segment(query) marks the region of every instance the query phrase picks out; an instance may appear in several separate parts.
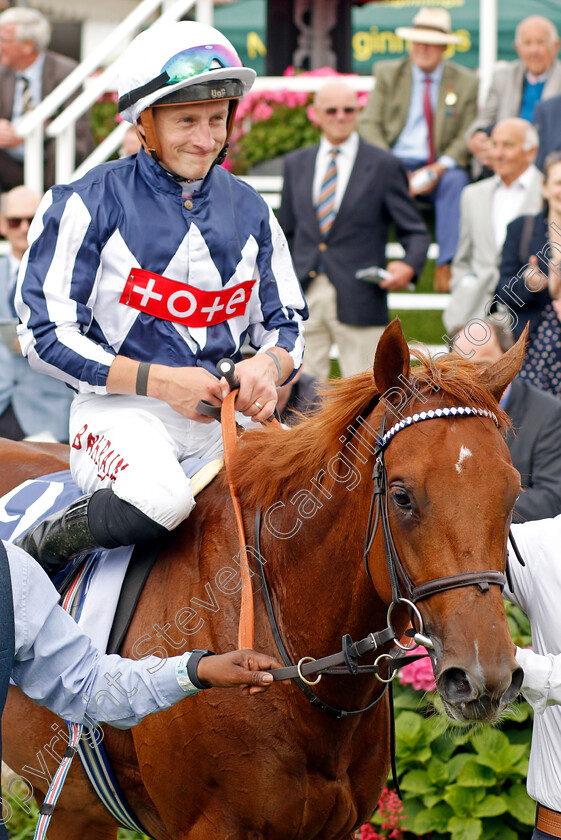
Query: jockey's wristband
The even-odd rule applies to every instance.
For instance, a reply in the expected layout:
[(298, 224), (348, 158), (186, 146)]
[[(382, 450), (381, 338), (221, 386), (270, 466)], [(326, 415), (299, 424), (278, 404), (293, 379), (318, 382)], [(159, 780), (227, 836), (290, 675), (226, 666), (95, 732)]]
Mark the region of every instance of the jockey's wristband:
[(282, 375), (281, 365), (279, 360), (276, 355), (272, 351), (268, 350), (269, 351), (265, 351), (265, 355), (267, 355), (271, 357), (275, 363), (277, 370), (277, 374), (278, 380), (277, 385), (281, 385)]
[(150, 363), (140, 362), (137, 370), (136, 385), (135, 391), (137, 395), (147, 396), (147, 392), (148, 378), (151, 365)]

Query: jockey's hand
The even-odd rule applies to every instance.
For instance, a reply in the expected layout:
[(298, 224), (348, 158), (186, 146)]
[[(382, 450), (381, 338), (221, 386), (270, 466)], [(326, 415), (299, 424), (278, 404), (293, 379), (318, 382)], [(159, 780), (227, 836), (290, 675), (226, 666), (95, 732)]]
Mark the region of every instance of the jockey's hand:
[[(273, 413), (277, 402), (277, 388), (278, 372), (275, 364), (271, 357), (262, 352), (235, 365), (235, 371), (240, 383), (240, 387), (235, 406), (237, 410), (259, 422), (267, 420)], [(226, 388), (224, 396), (230, 391), (225, 379), (219, 380)]]
[(200, 659), (197, 668), (197, 676), (201, 682), (213, 687), (226, 688), (238, 686), (243, 686), (242, 693), (251, 695), (261, 693), (267, 690), (273, 684), (273, 676), (268, 672), (272, 669), (283, 667), (277, 660), (267, 655), (251, 650), (236, 650), (224, 654), (207, 656)]
[(214, 405), (220, 405), (224, 396), (223, 389), (218, 378), (202, 367), (170, 367), (162, 365), (152, 364), (150, 374), (148, 395), (156, 397), (166, 402), (177, 412), (190, 419), (203, 423), (213, 422), (211, 418), (201, 414), (197, 410), (197, 405), (200, 400), (204, 400)]

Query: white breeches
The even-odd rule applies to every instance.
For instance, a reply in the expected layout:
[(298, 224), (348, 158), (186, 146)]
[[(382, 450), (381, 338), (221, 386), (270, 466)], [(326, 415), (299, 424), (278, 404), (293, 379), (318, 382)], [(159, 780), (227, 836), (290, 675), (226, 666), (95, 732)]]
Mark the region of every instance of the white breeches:
[[(91, 493), (101, 488), (111, 487), (118, 497), (136, 507), (170, 531), (187, 517), (195, 504), (189, 481), (179, 463), (188, 457), (210, 458), (222, 455), (221, 424), (215, 421), (205, 424), (187, 419), (160, 400), (139, 396), (78, 394), (73, 401), (70, 417), (70, 466), (73, 478), (84, 493)], [(236, 420), (246, 427), (252, 421), (238, 414)]]

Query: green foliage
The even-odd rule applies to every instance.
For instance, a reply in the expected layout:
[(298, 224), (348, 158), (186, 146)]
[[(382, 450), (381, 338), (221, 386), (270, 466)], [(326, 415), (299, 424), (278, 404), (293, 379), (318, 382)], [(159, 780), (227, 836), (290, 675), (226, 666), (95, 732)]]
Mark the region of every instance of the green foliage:
[[(416, 838), (430, 836), (432, 840), (521, 840), (529, 835), (534, 819), (535, 805), (526, 792), (525, 786), (530, 746), (532, 719), (531, 708), (524, 702), (516, 703), (512, 711), (505, 715), (500, 729), (484, 725), (465, 727), (444, 718), (436, 692), (421, 694), (408, 685), (395, 685), (397, 759), (397, 769), (403, 796), (403, 809), (407, 816), (405, 838)], [(528, 622), (517, 609), (508, 607), (509, 623), (520, 641), (528, 642)], [(381, 823), (376, 812), (371, 820), (376, 826)]]
[(245, 174), (258, 163), (278, 157), (296, 149), (315, 143), (319, 140), (319, 129), (309, 121), (304, 104), (292, 106), (278, 103), (267, 119), (253, 122), (250, 129), (232, 144), (229, 154), (232, 171), (236, 174)]
[(95, 102), (91, 110), (91, 125), (95, 144), (97, 145), (103, 141), (116, 127), (117, 105), (116, 94), (112, 93), (107, 93)]

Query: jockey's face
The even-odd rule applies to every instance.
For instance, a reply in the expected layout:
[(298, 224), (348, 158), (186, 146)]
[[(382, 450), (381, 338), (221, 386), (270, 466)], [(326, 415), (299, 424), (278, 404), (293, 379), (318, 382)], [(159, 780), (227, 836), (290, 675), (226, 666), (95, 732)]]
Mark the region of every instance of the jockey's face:
[(215, 159), (225, 144), (227, 133), (228, 101), (217, 102), (189, 103), (170, 106), (154, 107), (153, 112), (155, 128), (160, 142), (161, 150), (160, 162), (164, 167), (186, 179), (197, 180), (205, 177)]

